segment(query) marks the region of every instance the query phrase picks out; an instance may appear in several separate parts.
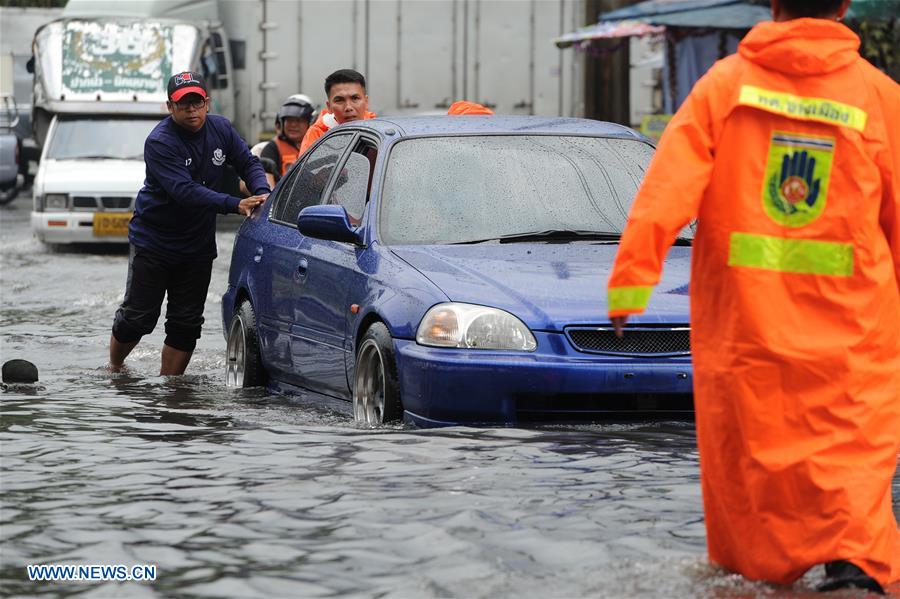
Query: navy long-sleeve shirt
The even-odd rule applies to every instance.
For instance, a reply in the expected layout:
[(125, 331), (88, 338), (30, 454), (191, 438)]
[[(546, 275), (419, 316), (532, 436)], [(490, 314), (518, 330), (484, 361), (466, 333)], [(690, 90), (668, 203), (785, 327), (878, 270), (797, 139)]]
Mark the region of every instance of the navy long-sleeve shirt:
[(263, 168), (226, 118), (210, 114), (199, 132), (191, 132), (175, 123), (170, 116), (159, 123), (146, 139), (144, 149), (146, 179), (136, 198), (134, 215), (129, 226), (129, 241), (135, 245), (172, 260), (198, 260), (214, 258), (217, 254), (215, 239), (216, 213), (238, 213), (239, 198), (211, 190), (223, 176), (226, 163), (232, 165), (254, 195), (270, 192)]

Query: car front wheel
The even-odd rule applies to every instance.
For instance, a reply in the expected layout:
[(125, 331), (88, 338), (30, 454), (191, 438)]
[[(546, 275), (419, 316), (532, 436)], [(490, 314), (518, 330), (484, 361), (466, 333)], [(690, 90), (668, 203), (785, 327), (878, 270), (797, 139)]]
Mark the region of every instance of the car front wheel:
[(400, 395), (393, 341), (386, 326), (380, 322), (374, 324), (367, 330), (360, 343), (356, 356), (353, 391), (353, 412), (356, 421), (372, 427), (402, 419), (403, 410)]
[(263, 386), (266, 381), (266, 374), (260, 358), (260, 346), (255, 314), (253, 307), (249, 300), (244, 300), (233, 316), (229, 327), (226, 352), (226, 386), (240, 388)]

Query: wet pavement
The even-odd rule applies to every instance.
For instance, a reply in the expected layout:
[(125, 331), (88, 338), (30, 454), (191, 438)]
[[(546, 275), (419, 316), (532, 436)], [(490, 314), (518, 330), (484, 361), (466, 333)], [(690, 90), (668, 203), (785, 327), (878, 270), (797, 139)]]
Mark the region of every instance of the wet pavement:
[[(186, 377), (157, 377), (163, 333), (161, 324), (130, 356), (128, 373), (112, 375), (104, 371), (111, 322), (125, 285), (126, 251), (50, 251), (31, 237), (28, 220), (30, 201), (26, 195), (0, 210), (1, 359), (25, 358), (39, 365), (41, 379), (38, 388), (17, 387), (0, 394), (0, 596), (255, 597), (805, 597), (823, 577), (820, 567), (813, 570), (792, 589), (750, 583), (707, 565), (694, 432), (691, 423), (602, 424), (531, 429), (475, 428), (363, 430), (354, 424), (343, 406), (322, 406), (314, 399), (226, 389), (224, 382), (224, 343), (219, 316), (234, 232), (222, 229), (208, 300), (204, 333)], [(155, 564), (158, 574), (154, 582), (29, 582), (27, 564)], [(893, 483), (895, 513), (900, 512), (900, 476)]]

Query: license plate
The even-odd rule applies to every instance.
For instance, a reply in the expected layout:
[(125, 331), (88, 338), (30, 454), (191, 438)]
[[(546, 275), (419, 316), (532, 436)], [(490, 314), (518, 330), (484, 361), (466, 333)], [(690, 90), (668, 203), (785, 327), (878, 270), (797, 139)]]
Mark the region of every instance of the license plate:
[(93, 220), (93, 234), (98, 237), (111, 237), (116, 236), (127, 237), (128, 233), (128, 225), (132, 217), (132, 213), (95, 213)]

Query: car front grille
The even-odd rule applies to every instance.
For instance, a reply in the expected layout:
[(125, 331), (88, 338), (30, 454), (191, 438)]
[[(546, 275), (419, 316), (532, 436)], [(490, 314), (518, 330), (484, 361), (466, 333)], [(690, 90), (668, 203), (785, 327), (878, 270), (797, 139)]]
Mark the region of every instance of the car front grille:
[(72, 204), (73, 208), (92, 209), (96, 209), (98, 205), (95, 197), (91, 196), (73, 196), (72, 200)]
[(128, 196), (104, 196), (100, 198), (103, 208), (115, 210), (122, 210), (127, 209), (131, 206), (132, 198)]
[(132, 200), (132, 196), (72, 196), (72, 208), (79, 210), (87, 210), (94, 211), (98, 210), (119, 211), (126, 211), (131, 208)]
[(688, 355), (690, 351), (690, 328), (686, 325), (669, 325), (665, 326), (636, 326), (626, 327), (622, 338), (617, 337), (612, 327), (608, 326), (588, 327), (567, 327), (564, 331), (575, 349), (584, 352), (617, 355), (640, 356), (663, 356)]

